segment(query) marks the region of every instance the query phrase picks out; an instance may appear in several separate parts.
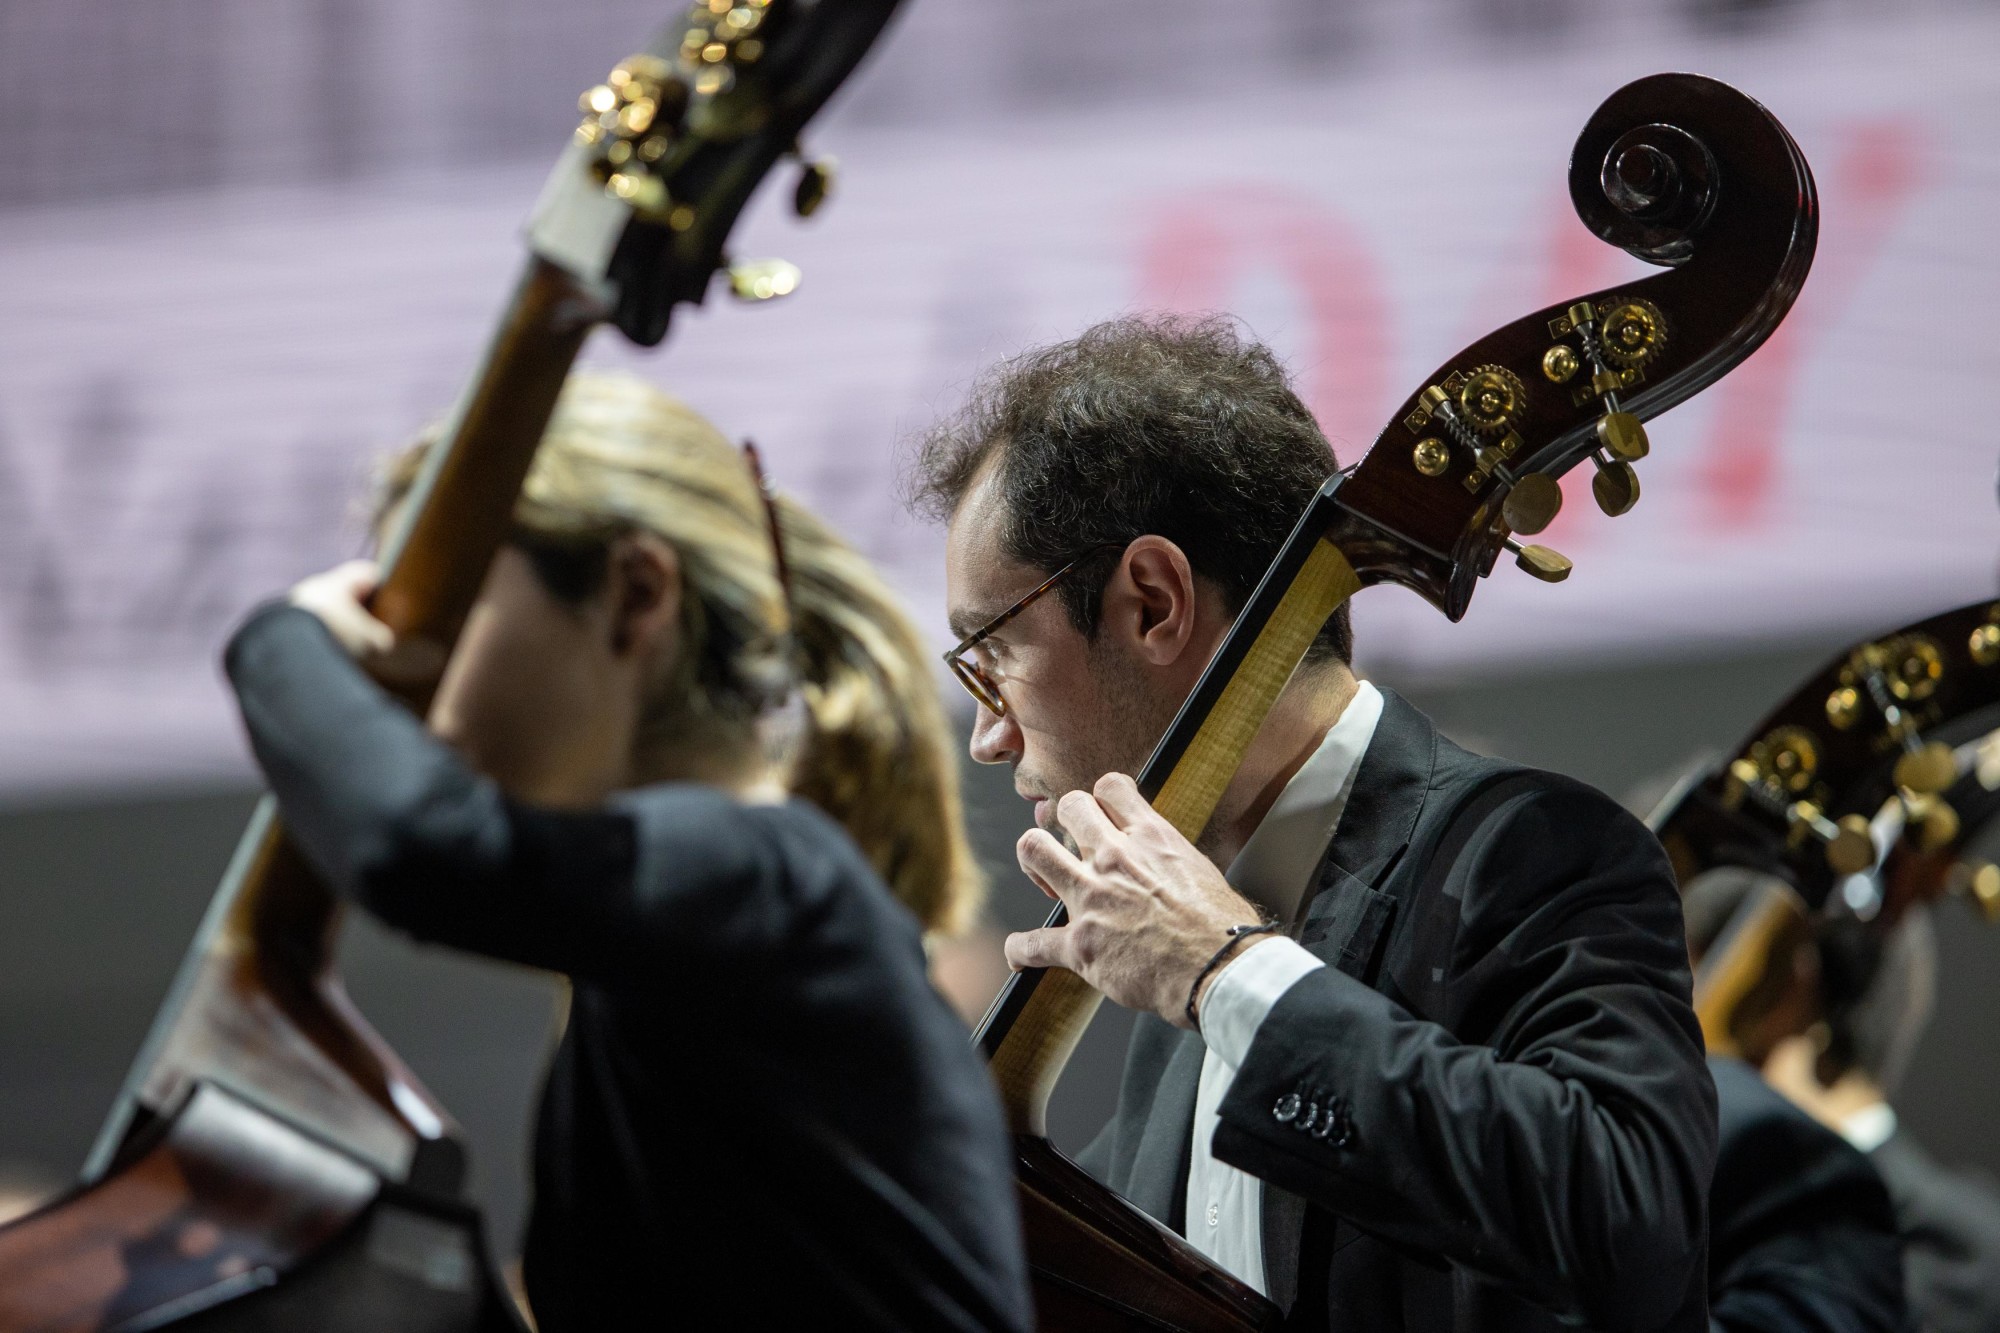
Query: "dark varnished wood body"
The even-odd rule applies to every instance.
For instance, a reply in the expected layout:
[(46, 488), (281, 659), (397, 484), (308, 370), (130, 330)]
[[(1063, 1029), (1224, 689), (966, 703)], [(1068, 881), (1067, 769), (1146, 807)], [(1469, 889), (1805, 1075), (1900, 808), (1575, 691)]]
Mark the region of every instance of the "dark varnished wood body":
[[(1810, 172), (1789, 135), (1761, 106), (1726, 86), (1697, 76), (1663, 74), (1628, 85), (1606, 101), (1580, 135), (1571, 164), (1571, 191), (1582, 220), (1601, 238), (1671, 267), (1656, 277), (1576, 298), (1602, 304), (1609, 295), (1649, 300), (1665, 314), (1670, 338), (1643, 378), (1621, 394), (1622, 409), (1647, 419), (1686, 399), (1744, 360), (1776, 328), (1802, 286), (1817, 240), (1817, 200)], [(1290, 674), (1315, 629), (1346, 595), (1323, 607), (1301, 637), (1302, 606), (1281, 609), (1317, 550), (1337, 549), (1353, 587), (1387, 581), (1408, 585), (1456, 621), (1510, 533), (1501, 514), (1506, 488), (1495, 474), (1468, 488), (1471, 459), (1459, 453), (1443, 476), (1426, 476), (1411, 461), (1414, 443), (1436, 429), (1410, 425), (1426, 387), (1488, 365), (1511, 369), (1528, 391), (1516, 429), (1525, 444), (1508, 462), (1516, 473), (1559, 475), (1591, 455), (1603, 403), (1546, 379), (1541, 367), (1567, 303), (1534, 313), (1479, 340), (1434, 372), (1406, 399), (1357, 467), (1330, 481), (1308, 510), (1139, 778), (1150, 799), (1185, 765), (1235, 766), (1264, 716), (1247, 710), (1223, 730), (1206, 726), (1232, 679), (1245, 671)], [(1180, 1255), (1132, 1264), (1133, 1251), (1109, 1228), (1121, 1205), (1105, 1189), (1078, 1178), (1066, 1204), (1071, 1224), (1030, 1231), (1030, 1251), (1049, 1328), (1118, 1327), (1105, 1312), (1139, 1308), (1169, 1287), (1186, 1291), (1228, 1277), (1194, 1253), (1201, 1278), (1189, 1279)], [(1036, 1161), (1047, 1097), (1101, 998), (1072, 973), (1030, 970), (1009, 979), (974, 1038), (992, 1062), (1026, 1161)], [(1700, 215), (1660, 222), (1621, 213), (1598, 183), (1608, 147), (1642, 128), (1660, 123), (1693, 137), (1712, 158), (1714, 190)], [(1262, 1300), (1225, 1307), (1247, 1329), (1274, 1315)], [(1191, 838), (1207, 821), (1204, 809), (1191, 822), (1168, 815)], [(1028, 1213), (1049, 1205), (1024, 1186)], [(1097, 1306), (1077, 1303), (1087, 1287)], [(1205, 1317), (1217, 1307), (1190, 1301)], [(1059, 907), (1048, 924), (1067, 919)]]
[(51, 1332), (111, 1328), (167, 1307), (190, 1313), (269, 1284), (353, 1223), (378, 1194), (379, 1178), (365, 1166), (268, 1116), (229, 1093), (203, 1085), (174, 1119), (112, 1176), (59, 1200), (35, 1215), (35, 1225), (0, 1229), (0, 1328)]
[(1215, 1265), (1180, 1237), (1098, 1184), (1043, 1137), (1020, 1136), (1015, 1144), (1025, 1234), (1033, 1268), (1038, 1317), (1042, 1329), (1141, 1330), (1175, 1329), (1193, 1333), (1228, 1333), (1276, 1327), (1280, 1316), (1275, 1306)]

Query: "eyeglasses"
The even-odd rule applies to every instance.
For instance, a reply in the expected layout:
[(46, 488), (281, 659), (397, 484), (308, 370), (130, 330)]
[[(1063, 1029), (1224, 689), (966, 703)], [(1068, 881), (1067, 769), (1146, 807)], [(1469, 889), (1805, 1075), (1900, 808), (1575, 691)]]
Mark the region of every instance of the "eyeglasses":
[(943, 654), (943, 659), (957, 680), (978, 703), (997, 717), (1005, 716), (1007, 708), (998, 685), (984, 668), (965, 654), (1001, 629), (1088, 560), (1106, 550), (1121, 549), (1125, 542), (1098, 543), (1058, 570), (1042, 583)]

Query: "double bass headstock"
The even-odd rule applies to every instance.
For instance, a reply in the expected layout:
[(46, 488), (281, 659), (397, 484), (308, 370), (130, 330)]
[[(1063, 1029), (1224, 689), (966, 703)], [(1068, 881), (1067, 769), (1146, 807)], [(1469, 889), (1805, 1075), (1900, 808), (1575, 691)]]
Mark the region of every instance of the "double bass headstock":
[(1967, 841), (2000, 812), (2000, 603), (1980, 601), (1859, 643), (1830, 662), (1760, 723), (1738, 749), (1677, 792), (1651, 820), (1684, 886), (1708, 870), (1727, 865), (1774, 875), (1794, 889), (1808, 910), (1821, 909), (1844, 878), (1879, 871), (1847, 909), (1891, 925), (1913, 903), (1954, 891), (1969, 896), (1989, 919), (2000, 919), (2000, 870), (1958, 862)]
[[(751, 193), (783, 155), (799, 155), (797, 137), (805, 123), (866, 53), (893, 11), (895, 0), (695, 0), (684, 15), (580, 98), (581, 119), (572, 144), (552, 175), (529, 226), (530, 243), (543, 256), (594, 289), (611, 321), (638, 344), (654, 345), (665, 335), (675, 305), (701, 302), (716, 270), (729, 269), (733, 291), (746, 300), (785, 296), (798, 284), (798, 270), (780, 260), (732, 264), (725, 252), (729, 233)], [(792, 203), (801, 217), (813, 213), (831, 188), (831, 167), (802, 158)]]
[(1545, 530), (1563, 503), (1557, 478), (1587, 460), (1596, 471), (1592, 490), (1601, 509), (1614, 516), (1628, 512), (1640, 497), (1636, 464), (1650, 449), (1643, 422), (1693, 395), (1745, 358), (1777, 327), (1805, 280), (1817, 236), (1817, 203), (1811, 172), (1787, 132), (1758, 103), (1720, 82), (1691, 74), (1661, 74), (1627, 84), (1597, 109), (1577, 140), (1570, 164), (1569, 189), (1580, 218), (1599, 238), (1667, 271), (1535, 312), (1483, 337), (1437, 368), (1401, 406), (1339, 489), (1333, 536), (1365, 584), (1392, 580), (1411, 587), (1455, 620), (1463, 614), (1476, 583), (1507, 549), (1529, 573), (1553, 582), (1567, 576), (1570, 562), (1552, 551), (1515, 540)]

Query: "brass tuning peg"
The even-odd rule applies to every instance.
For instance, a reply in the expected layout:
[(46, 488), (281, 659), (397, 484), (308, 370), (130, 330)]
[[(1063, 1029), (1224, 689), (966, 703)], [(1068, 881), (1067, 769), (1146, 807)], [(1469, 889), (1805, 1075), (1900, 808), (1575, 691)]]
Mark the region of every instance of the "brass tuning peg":
[(1930, 741), (1909, 749), (1897, 759), (1893, 775), (1896, 785), (1920, 796), (1934, 796), (1947, 790), (1957, 778), (1957, 765), (1952, 749), (1938, 741)]
[(1528, 473), (1515, 480), (1502, 503), (1502, 514), (1509, 527), (1518, 533), (1536, 534), (1546, 529), (1560, 510), (1563, 498), (1560, 487), (1552, 477), (1541, 473)]
[(1550, 548), (1535, 544), (1523, 545), (1509, 538), (1503, 542), (1505, 548), (1514, 553), (1518, 567), (1539, 580), (1550, 583), (1558, 583), (1566, 579), (1573, 569), (1573, 561)]
[(1828, 820), (1818, 806), (1808, 801), (1794, 802), (1787, 812), (1790, 820), (1823, 841), (1828, 866), (1839, 875), (1858, 874), (1871, 868), (1876, 862), (1876, 849), (1869, 822), (1858, 814), (1848, 814), (1835, 821)]
[(1915, 833), (1917, 845), (1925, 852), (1934, 852), (1948, 847), (1956, 841), (1961, 830), (1961, 821), (1955, 809), (1938, 795), (1916, 795), (1905, 800), (1907, 826)]
[(802, 218), (811, 217), (825, 201), (832, 191), (835, 181), (836, 161), (828, 157), (816, 159), (801, 159), (802, 167), (794, 192), (793, 203), (795, 214)]
[(1635, 506), (1640, 495), (1640, 484), (1636, 471), (1627, 461), (1607, 459), (1600, 451), (1590, 455), (1597, 472), (1592, 481), (1592, 494), (1601, 511), (1610, 517), (1622, 516)]
[(1646, 457), (1650, 450), (1649, 439), (1642, 423), (1634, 414), (1619, 409), (1607, 413), (1597, 421), (1596, 432), (1599, 442), (1613, 457), (1629, 462)]
[(1990, 862), (1965, 863), (1961, 861), (1952, 867), (1947, 879), (1947, 890), (1970, 900), (1988, 924), (2000, 924), (2000, 866)]
[(730, 264), (728, 271), (732, 292), (740, 300), (761, 302), (788, 295), (797, 288), (802, 276), (798, 267), (783, 259), (762, 259)]

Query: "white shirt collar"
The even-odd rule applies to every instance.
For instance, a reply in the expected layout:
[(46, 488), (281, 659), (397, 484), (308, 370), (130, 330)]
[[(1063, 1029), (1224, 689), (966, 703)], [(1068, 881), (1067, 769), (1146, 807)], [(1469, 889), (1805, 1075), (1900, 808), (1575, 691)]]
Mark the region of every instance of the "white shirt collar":
[(1384, 705), (1380, 692), (1365, 679), (1319, 746), (1289, 781), (1227, 871), (1226, 879), (1240, 892), (1288, 923), (1294, 919), (1344, 810), (1362, 758), (1373, 736)]

